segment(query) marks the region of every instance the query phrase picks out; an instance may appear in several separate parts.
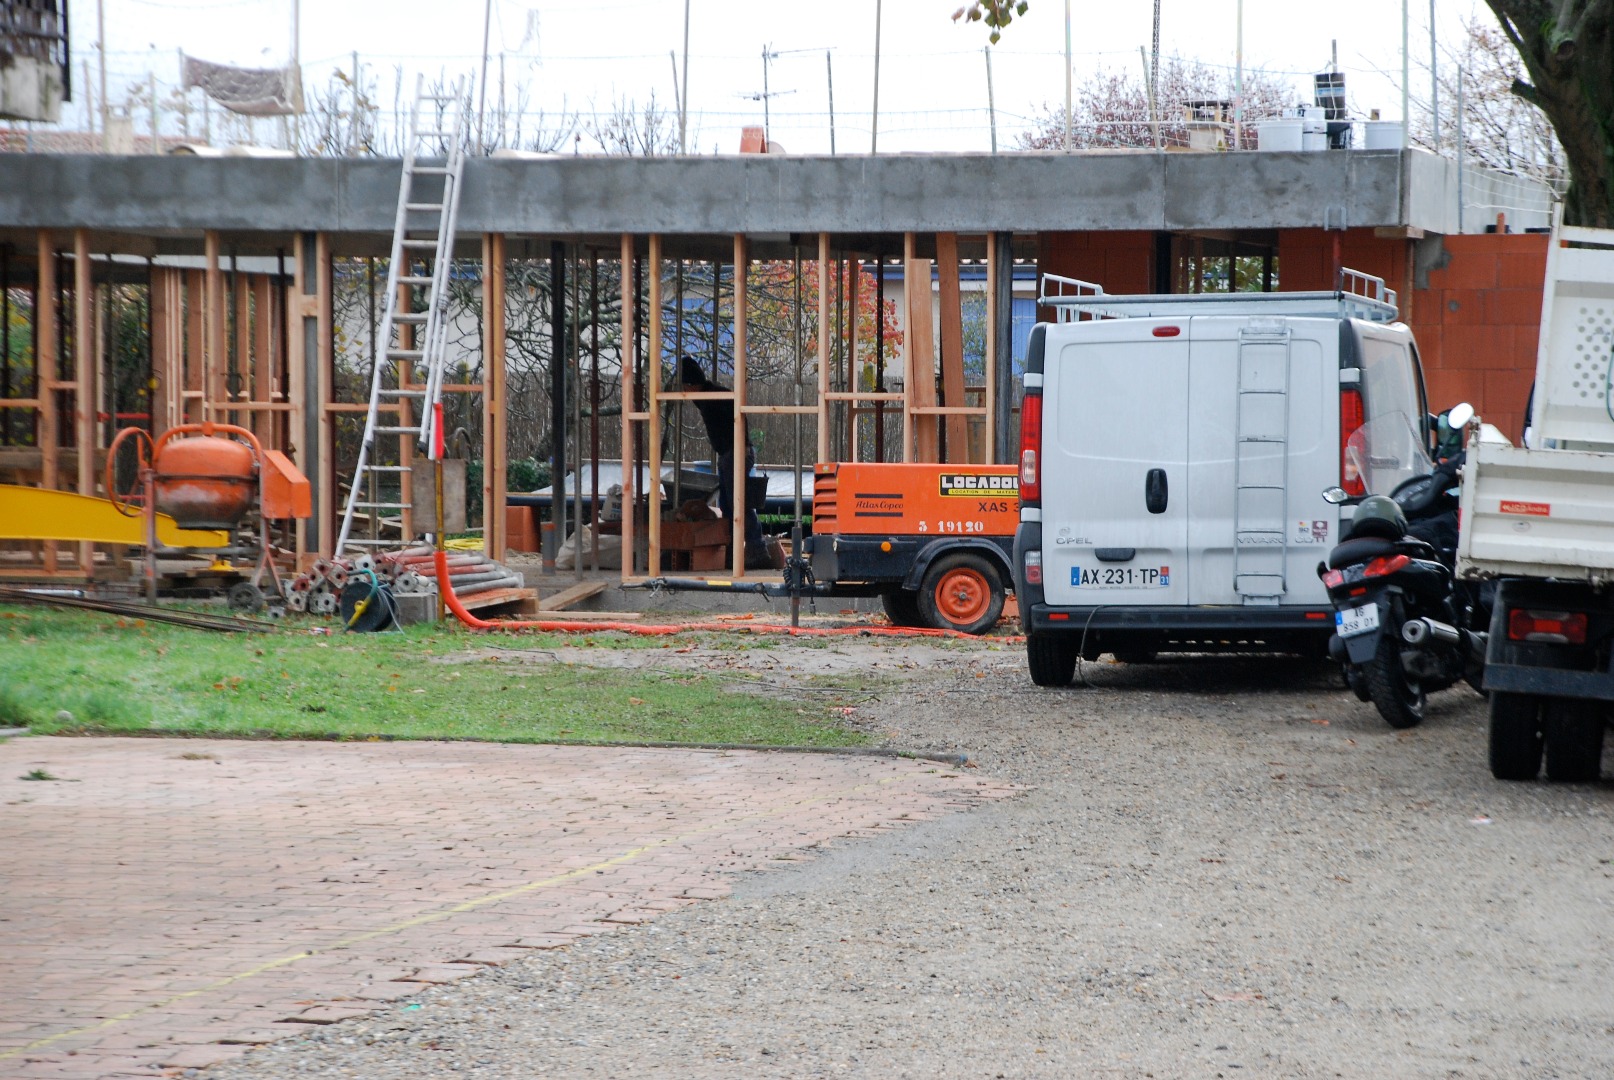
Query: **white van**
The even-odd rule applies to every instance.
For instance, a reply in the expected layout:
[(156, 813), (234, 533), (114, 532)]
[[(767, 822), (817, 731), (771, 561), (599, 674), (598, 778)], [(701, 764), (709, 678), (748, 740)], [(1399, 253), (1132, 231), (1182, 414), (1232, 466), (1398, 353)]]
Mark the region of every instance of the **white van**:
[(1031, 677), (1038, 685), (1067, 685), (1077, 660), (1107, 652), (1126, 662), (1144, 662), (1160, 651), (1263, 650), (1325, 654), (1334, 614), (1314, 568), (1340, 538), (1340, 508), (1323, 500), (1322, 490), (1338, 484), (1353, 494), (1392, 491), (1399, 481), (1429, 473), (1427, 411), (1415, 344), (1382, 280), (1345, 270), (1335, 292), (1111, 296), (1086, 283), (1046, 276), (1041, 301), (1060, 319), (1032, 328), (1022, 406), (1020, 513), (1013, 558)]

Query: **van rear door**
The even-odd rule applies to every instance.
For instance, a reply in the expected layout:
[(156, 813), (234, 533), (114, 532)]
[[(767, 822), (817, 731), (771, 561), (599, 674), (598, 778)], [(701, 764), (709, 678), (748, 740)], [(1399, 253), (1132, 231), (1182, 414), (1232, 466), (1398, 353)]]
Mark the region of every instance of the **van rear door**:
[(1050, 326), (1044, 373), (1044, 418), (1041, 472), (1044, 479), (1042, 510), (1044, 589), (1047, 602), (1057, 606), (1177, 605), (1187, 603), (1188, 485), (1188, 320), (1124, 319)]

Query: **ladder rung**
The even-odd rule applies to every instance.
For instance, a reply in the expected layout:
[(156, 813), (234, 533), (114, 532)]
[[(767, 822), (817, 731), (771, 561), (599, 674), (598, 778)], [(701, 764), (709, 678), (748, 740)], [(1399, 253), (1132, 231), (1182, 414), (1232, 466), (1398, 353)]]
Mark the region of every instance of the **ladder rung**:
[(401, 275), (398, 280), (400, 284), (409, 285), (428, 285), (433, 283), (434, 279), (428, 276), (424, 277), (409, 275)]
[(412, 507), (412, 503), (384, 502), (374, 502), (356, 501), (351, 505), (356, 509), (407, 509)]
[(385, 354), (390, 358), (422, 358), (424, 354), (422, 349), (403, 349), (389, 348)]
[(404, 473), (412, 471), (409, 467), (398, 465), (389, 465), (385, 466), (377, 465), (367, 465), (366, 470), (371, 472), (386, 473)]
[(422, 389), (384, 388), (380, 391), (382, 396), (394, 398), (407, 398), (416, 399), (423, 398), (426, 392)]
[(418, 175), (439, 175), (446, 176), (450, 174), (450, 170), (446, 167), (426, 166), (417, 166), (413, 171)]
[(393, 321), (401, 323), (418, 324), (425, 323), (429, 317), (429, 313), (425, 312), (401, 312), (394, 315)]
[(363, 538), (350, 536), (344, 546), (394, 547), (400, 546), (398, 541), (381, 539)]
[(415, 249), (422, 249), (426, 248), (435, 249), (438, 243), (436, 238), (426, 239), (404, 238), (400, 242), (403, 247)]
[(406, 210), (414, 212), (420, 212), (437, 211), (443, 209), (443, 203), (406, 203)]
[(422, 428), (418, 426), (378, 426), (373, 429), (377, 434), (413, 434), (418, 435), (422, 433)]

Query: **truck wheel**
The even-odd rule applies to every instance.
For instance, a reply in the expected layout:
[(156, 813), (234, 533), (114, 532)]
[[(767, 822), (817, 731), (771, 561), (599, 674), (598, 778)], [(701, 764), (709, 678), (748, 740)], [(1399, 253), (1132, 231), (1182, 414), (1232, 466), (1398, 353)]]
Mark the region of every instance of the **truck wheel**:
[(1488, 733), (1489, 765), (1494, 778), (1499, 780), (1522, 781), (1534, 780), (1538, 774), (1542, 755), (1541, 708), (1540, 698), (1524, 694), (1494, 692), (1490, 699)]
[(1372, 701), (1383, 718), (1394, 728), (1403, 729), (1418, 725), (1423, 719), (1426, 696), (1420, 682), (1409, 677), (1402, 666), (1400, 643), (1386, 632), (1381, 637), (1374, 657), (1367, 666), (1365, 672)]
[(917, 597), (919, 610), (925, 625), (940, 629), (948, 629), (970, 634), (983, 634), (995, 624), (1001, 615), (1005, 600), (1005, 590), (999, 573), (984, 557), (963, 551), (937, 559), (926, 574)]
[(1067, 687), (1073, 680), (1078, 649), (1078, 644), (1070, 635), (1033, 632), (1027, 636), (1027, 655), (1030, 674), (1035, 685), (1049, 687)]
[(924, 624), (919, 609), (918, 595), (912, 591), (898, 587), (885, 590), (881, 595), (883, 610), (892, 624), (901, 627), (917, 627)]
[(1599, 779), (1605, 723), (1595, 704), (1576, 700), (1553, 698), (1543, 708), (1543, 722), (1545, 741), (1546, 775), (1549, 780), (1560, 782), (1591, 782)]

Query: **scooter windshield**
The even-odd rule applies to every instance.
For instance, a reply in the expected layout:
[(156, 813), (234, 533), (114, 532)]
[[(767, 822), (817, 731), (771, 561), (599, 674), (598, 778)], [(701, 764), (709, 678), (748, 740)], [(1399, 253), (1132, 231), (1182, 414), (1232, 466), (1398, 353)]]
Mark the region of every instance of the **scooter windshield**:
[(1432, 465), (1424, 448), (1418, 427), (1408, 415), (1398, 411), (1379, 415), (1353, 432), (1345, 442), (1344, 471), (1347, 482), (1359, 480), (1367, 494), (1390, 494), (1403, 481), (1432, 472)]

